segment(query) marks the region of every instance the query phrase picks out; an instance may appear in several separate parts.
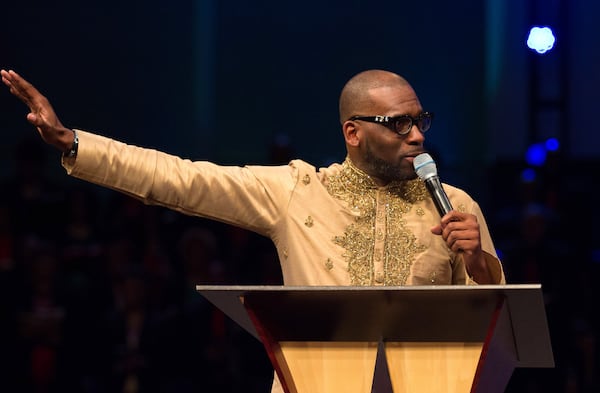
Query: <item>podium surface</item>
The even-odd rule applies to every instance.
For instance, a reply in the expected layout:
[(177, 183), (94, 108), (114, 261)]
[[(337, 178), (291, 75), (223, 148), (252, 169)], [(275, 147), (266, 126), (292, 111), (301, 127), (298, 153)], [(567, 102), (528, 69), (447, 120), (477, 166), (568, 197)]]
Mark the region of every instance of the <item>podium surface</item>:
[[(331, 368), (348, 359), (357, 359), (356, 369), (336, 379), (341, 380), (363, 373), (360, 380), (363, 385), (372, 383), (378, 344), (383, 343), (394, 393), (411, 390), (402, 386), (407, 378), (420, 372), (418, 364), (430, 366), (431, 362), (422, 363), (423, 356), (441, 356), (444, 370), (449, 369), (448, 363), (459, 371), (472, 366), (473, 371), (466, 376), (469, 386), (499, 386), (501, 392), (515, 367), (554, 367), (553, 359), (540, 284), (530, 285), (448, 286), (357, 287), (333, 286), (329, 287), (257, 286), (197, 286), (197, 291), (252, 335), (263, 342), (275, 369), (287, 392), (327, 391), (331, 388), (302, 387), (298, 379), (327, 379), (322, 386), (331, 386)], [(305, 369), (311, 361), (318, 362), (317, 371)], [(314, 377), (318, 371), (329, 377)], [(469, 391), (490, 391), (487, 387)], [(437, 372), (428, 371), (434, 379)], [(438, 355), (439, 349), (445, 349), (444, 354)], [(355, 391), (371, 391), (370, 387)]]

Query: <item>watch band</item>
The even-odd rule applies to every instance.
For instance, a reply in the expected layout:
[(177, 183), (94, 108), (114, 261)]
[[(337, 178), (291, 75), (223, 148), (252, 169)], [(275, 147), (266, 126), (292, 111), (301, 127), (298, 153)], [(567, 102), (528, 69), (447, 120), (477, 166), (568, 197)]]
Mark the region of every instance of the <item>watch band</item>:
[(77, 154), (78, 150), (78, 146), (79, 142), (78, 135), (76, 130), (72, 130), (74, 135), (74, 138), (73, 143), (71, 147), (65, 154), (66, 157), (75, 157)]

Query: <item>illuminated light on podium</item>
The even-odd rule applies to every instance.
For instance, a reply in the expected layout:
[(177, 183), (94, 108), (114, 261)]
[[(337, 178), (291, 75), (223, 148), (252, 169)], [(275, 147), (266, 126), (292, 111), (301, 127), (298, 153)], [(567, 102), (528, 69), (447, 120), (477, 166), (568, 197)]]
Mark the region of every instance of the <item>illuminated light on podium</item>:
[(552, 31), (549, 27), (540, 27), (536, 26), (531, 28), (527, 41), (527, 46), (531, 49), (535, 51), (540, 54), (544, 54), (552, 49), (556, 40)]

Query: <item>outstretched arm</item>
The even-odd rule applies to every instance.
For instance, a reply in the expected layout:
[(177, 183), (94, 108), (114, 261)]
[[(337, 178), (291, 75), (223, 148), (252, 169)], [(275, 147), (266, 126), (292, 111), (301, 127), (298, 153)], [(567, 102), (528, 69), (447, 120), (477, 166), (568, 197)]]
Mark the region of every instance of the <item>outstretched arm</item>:
[(36, 127), (42, 138), (45, 142), (56, 147), (63, 152), (69, 151), (73, 145), (74, 137), (73, 131), (63, 126), (54, 111), (48, 99), (43, 95), (31, 84), (15, 72), (11, 70), (1, 70), (0, 73), (4, 84), (9, 87), (11, 93), (17, 97), (29, 107), (30, 112), (27, 116), (27, 120)]

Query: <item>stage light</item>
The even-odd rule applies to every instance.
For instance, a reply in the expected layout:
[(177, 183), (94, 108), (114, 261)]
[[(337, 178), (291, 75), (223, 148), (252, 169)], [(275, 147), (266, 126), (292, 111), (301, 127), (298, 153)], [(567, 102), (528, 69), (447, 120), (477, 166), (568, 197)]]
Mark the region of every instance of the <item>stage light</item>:
[(555, 138), (550, 138), (546, 140), (545, 145), (546, 150), (551, 152), (555, 152), (559, 150), (560, 146), (560, 145), (559, 141)]
[(526, 161), (529, 165), (538, 167), (543, 165), (546, 160), (546, 150), (543, 144), (539, 143), (534, 144), (530, 145), (526, 152)]
[(521, 173), (521, 181), (524, 183), (531, 183), (535, 181), (537, 177), (536, 171), (534, 169), (530, 168), (525, 168)]
[(552, 31), (549, 27), (540, 27), (536, 26), (531, 28), (529, 34), (527, 41), (527, 45), (530, 49), (534, 50), (538, 53), (543, 54), (552, 49), (555, 42), (555, 38)]

